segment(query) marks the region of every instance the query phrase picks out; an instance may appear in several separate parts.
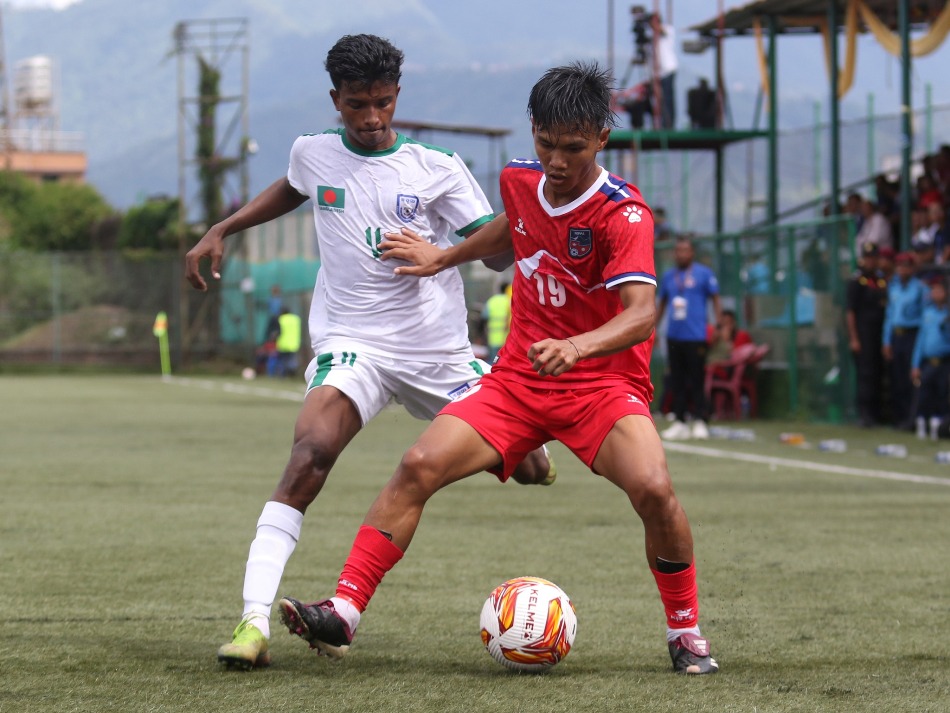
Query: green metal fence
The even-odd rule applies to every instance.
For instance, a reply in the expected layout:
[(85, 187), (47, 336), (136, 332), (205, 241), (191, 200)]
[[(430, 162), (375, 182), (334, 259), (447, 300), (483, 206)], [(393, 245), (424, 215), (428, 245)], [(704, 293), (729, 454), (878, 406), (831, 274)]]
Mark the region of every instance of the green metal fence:
[[(21, 364), (132, 366), (159, 369), (159, 354), (152, 327), (157, 312), (168, 312), (173, 368), (198, 364), (215, 356), (249, 364), (266, 324), (266, 303), (271, 285), (281, 285), (285, 303), (305, 319), (320, 257), (310, 252), (295, 258), (271, 256), (261, 262), (243, 260), (241, 242), (234, 240), (220, 284), (201, 294), (184, 285), (182, 265), (177, 254), (0, 252), (0, 365)], [(696, 239), (697, 258), (711, 266), (720, 280), (723, 305), (736, 311), (740, 325), (748, 330), (756, 343), (768, 343), (771, 349), (758, 375), (761, 415), (838, 421), (851, 415), (853, 371), (844, 326), (845, 285), (852, 266), (853, 224), (845, 217)], [(474, 324), (481, 303), (493, 292), (496, 275), (473, 264), (462, 270)], [(661, 329), (653, 366), (657, 388), (661, 390), (664, 368), (664, 337)], [(658, 275), (672, 265), (672, 242), (657, 245), (656, 256)]]
[[(850, 218), (840, 217), (694, 239), (698, 259), (712, 268), (719, 280), (723, 308), (735, 310), (739, 325), (748, 331), (756, 344), (769, 344), (770, 350), (758, 373), (760, 414), (837, 422), (853, 415), (853, 370), (844, 318), (846, 284), (853, 267), (854, 226)], [(672, 242), (656, 246), (657, 275), (672, 266)], [(662, 326), (653, 366), (657, 387), (665, 367), (663, 337), (665, 331)]]

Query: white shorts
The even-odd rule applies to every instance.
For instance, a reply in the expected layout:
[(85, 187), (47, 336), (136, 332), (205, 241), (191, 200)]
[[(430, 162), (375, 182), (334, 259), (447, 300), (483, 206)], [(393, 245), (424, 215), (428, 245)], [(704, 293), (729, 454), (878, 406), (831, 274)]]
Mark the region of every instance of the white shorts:
[(335, 351), (318, 354), (306, 368), (307, 392), (320, 386), (333, 386), (349, 398), (357, 408), (364, 426), (392, 400), (403, 405), (412, 416), (430, 421), (448, 403), (456, 399), (476, 385), (481, 375), (490, 371), (490, 365), (478, 359), (459, 363), (417, 362), (370, 353), (353, 351)]

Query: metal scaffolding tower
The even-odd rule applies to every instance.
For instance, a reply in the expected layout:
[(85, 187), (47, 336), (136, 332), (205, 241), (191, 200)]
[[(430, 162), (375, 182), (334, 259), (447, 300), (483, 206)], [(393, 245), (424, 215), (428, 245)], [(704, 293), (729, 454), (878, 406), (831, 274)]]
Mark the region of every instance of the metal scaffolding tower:
[[(254, 150), (249, 136), (248, 99), (249, 77), (249, 22), (246, 17), (179, 21), (173, 31), (174, 53), (177, 57), (179, 248), (182, 255), (189, 249), (186, 226), (195, 224), (197, 216), (196, 203), (208, 186), (195, 186), (200, 175), (206, 179), (210, 172), (220, 179), (224, 210), (245, 204), (249, 198), (248, 157)], [(197, 315), (193, 325), (188, 320), (188, 286), (182, 281), (179, 311), (180, 355), (187, 355), (194, 331), (201, 322), (202, 314)], [(213, 75), (215, 89), (210, 95), (203, 94), (209, 84), (203, 80)], [(207, 220), (220, 220), (221, 216), (201, 216)], [(218, 116), (218, 107), (231, 109)], [(204, 301), (201, 310), (208, 309), (209, 301)]]

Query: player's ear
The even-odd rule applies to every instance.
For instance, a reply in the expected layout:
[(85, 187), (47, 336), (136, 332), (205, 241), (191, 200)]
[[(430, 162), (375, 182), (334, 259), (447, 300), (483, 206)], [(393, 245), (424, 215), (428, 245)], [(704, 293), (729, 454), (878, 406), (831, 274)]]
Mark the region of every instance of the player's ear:
[(605, 147), (609, 138), (610, 130), (607, 126), (600, 131), (598, 139), (598, 151), (602, 151)]
[(340, 109), (340, 96), (338, 90), (334, 89), (330, 89), (329, 93), (333, 102), (335, 108), (338, 112)]

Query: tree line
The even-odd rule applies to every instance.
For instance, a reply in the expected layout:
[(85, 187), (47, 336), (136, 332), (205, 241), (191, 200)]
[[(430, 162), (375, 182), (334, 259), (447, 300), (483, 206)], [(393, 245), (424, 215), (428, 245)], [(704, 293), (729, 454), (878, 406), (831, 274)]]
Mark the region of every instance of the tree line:
[(164, 197), (152, 198), (121, 213), (112, 208), (92, 185), (64, 182), (35, 182), (22, 175), (8, 171), (0, 171), (0, 248), (40, 252), (49, 251), (72, 251), (141, 249), (160, 251), (178, 249), (178, 199)]

